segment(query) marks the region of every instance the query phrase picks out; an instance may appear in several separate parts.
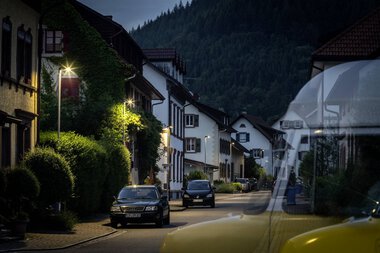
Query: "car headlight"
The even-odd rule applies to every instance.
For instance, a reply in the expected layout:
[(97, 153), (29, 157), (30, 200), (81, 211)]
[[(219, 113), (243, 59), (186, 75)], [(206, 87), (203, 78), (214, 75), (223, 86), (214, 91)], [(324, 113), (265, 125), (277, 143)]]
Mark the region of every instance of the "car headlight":
[(189, 198), (191, 197), (187, 194), (185, 194), (184, 193), (183, 198)]
[(154, 211), (158, 210), (158, 207), (156, 206), (146, 206), (145, 209), (145, 211)]
[(110, 211), (113, 212), (117, 212), (121, 211), (120, 207), (118, 206), (111, 206), (111, 207)]
[(209, 198), (212, 198), (213, 195), (210, 193), (205, 197)]

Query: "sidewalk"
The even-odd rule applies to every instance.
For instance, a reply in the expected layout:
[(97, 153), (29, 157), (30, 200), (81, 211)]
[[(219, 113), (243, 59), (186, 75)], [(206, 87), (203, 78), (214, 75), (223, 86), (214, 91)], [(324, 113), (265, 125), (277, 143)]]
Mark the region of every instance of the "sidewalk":
[[(93, 240), (105, 237), (117, 232), (118, 231), (109, 225), (109, 220), (108, 215), (104, 214), (87, 221), (83, 221), (75, 226), (74, 231), (70, 232), (44, 231), (27, 233), (27, 239), (21, 240), (0, 241), (0, 252), (38, 251), (43, 250), (62, 249), (67, 248)], [(282, 205), (287, 212), (274, 212), (272, 216), (272, 238), (271, 246), (274, 250), (270, 252), (278, 252), (279, 248), (284, 244), (287, 239), (295, 235), (315, 228), (332, 224), (339, 221), (328, 218), (324, 218), (308, 214), (304, 214), (306, 205), (305, 201), (301, 198), (297, 198), (297, 205), (287, 207), (286, 202)], [(174, 199), (170, 201), (171, 211), (183, 211), (187, 208), (182, 207), (182, 203), (181, 199)], [(238, 194), (217, 194), (216, 197), (217, 200), (227, 199), (233, 197), (245, 196), (246, 194), (236, 193)], [(268, 211), (260, 215), (268, 219), (270, 213)]]

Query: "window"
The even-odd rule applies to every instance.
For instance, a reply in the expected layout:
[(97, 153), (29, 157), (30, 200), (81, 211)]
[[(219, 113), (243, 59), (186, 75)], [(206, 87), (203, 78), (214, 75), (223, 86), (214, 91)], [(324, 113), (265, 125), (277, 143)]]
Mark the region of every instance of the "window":
[(300, 129), (303, 128), (303, 122), (300, 120), (295, 120), (293, 123), (294, 128)]
[(220, 139), (220, 153), (230, 155), (230, 142), (226, 140)]
[(250, 151), (252, 157), (255, 158), (263, 158), (264, 156), (264, 150), (262, 149), (252, 149), (251, 152)]
[(236, 136), (238, 142), (242, 143), (249, 142), (250, 140), (250, 134), (245, 132), (240, 132), (242, 133), (237, 133)]
[(62, 31), (46, 31), (45, 46), (45, 52), (50, 53), (61, 53), (63, 48), (63, 35)]
[(186, 152), (200, 152), (201, 150), (201, 139), (197, 138), (186, 138), (185, 142), (186, 148)]
[(199, 126), (199, 115), (190, 114), (186, 114), (185, 117), (185, 126), (188, 127), (195, 127)]
[(308, 136), (306, 135), (305, 135), (301, 136), (301, 138), (300, 143), (303, 144), (308, 144), (309, 140), (308, 141)]
[(239, 127), (242, 128), (246, 128), (246, 126), (243, 122), (242, 125), (241, 123)]
[(11, 72), (11, 39), (12, 25), (10, 21), (9, 17), (7, 17), (3, 19), (2, 28), (2, 38), (1, 59), (1, 74), (9, 77)]
[[(17, 34), (17, 79), (24, 82), (30, 84), (31, 80), (32, 62), (32, 37), (30, 29), (26, 32), (23, 25), (19, 27)], [(21, 80), (20, 79), (21, 77), (25, 78)]]
[(10, 135), (11, 133), (9, 124), (8, 126), (4, 126), (2, 127), (1, 144), (1, 167), (7, 167), (11, 165), (11, 137)]
[(283, 120), (285, 121), (281, 121), (281, 127), (282, 129), (286, 129), (290, 128), (290, 121), (288, 120)]

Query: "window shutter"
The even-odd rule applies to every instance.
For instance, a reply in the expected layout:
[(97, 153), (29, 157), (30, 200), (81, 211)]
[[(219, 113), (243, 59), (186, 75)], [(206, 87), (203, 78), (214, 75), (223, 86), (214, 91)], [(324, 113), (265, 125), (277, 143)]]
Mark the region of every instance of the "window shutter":
[(199, 125), (199, 115), (194, 115), (194, 127), (198, 127)]
[(240, 141), (240, 133), (237, 133), (236, 135), (236, 139), (239, 143)]
[(246, 142), (249, 142), (250, 140), (250, 134), (248, 133), (246, 133)]
[(196, 144), (195, 151), (197, 152), (201, 152), (201, 139), (196, 139)]

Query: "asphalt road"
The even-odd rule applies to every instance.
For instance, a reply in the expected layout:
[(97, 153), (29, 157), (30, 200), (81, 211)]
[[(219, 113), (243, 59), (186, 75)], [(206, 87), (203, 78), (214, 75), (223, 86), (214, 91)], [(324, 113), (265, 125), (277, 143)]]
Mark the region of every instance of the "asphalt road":
[(158, 253), (162, 241), (166, 234), (178, 228), (201, 222), (213, 220), (229, 216), (242, 214), (251, 215), (257, 214), (265, 210), (270, 197), (270, 192), (261, 192), (253, 192), (242, 194), (229, 195), (222, 199), (217, 200), (215, 208), (205, 207), (191, 207), (183, 211), (171, 213), (171, 224), (162, 228), (157, 228), (153, 225), (129, 225), (126, 227), (119, 227), (118, 232), (110, 236), (75, 247), (60, 251), (55, 250), (54, 252), (70, 253), (73, 252), (84, 253), (108, 252), (149, 253)]

